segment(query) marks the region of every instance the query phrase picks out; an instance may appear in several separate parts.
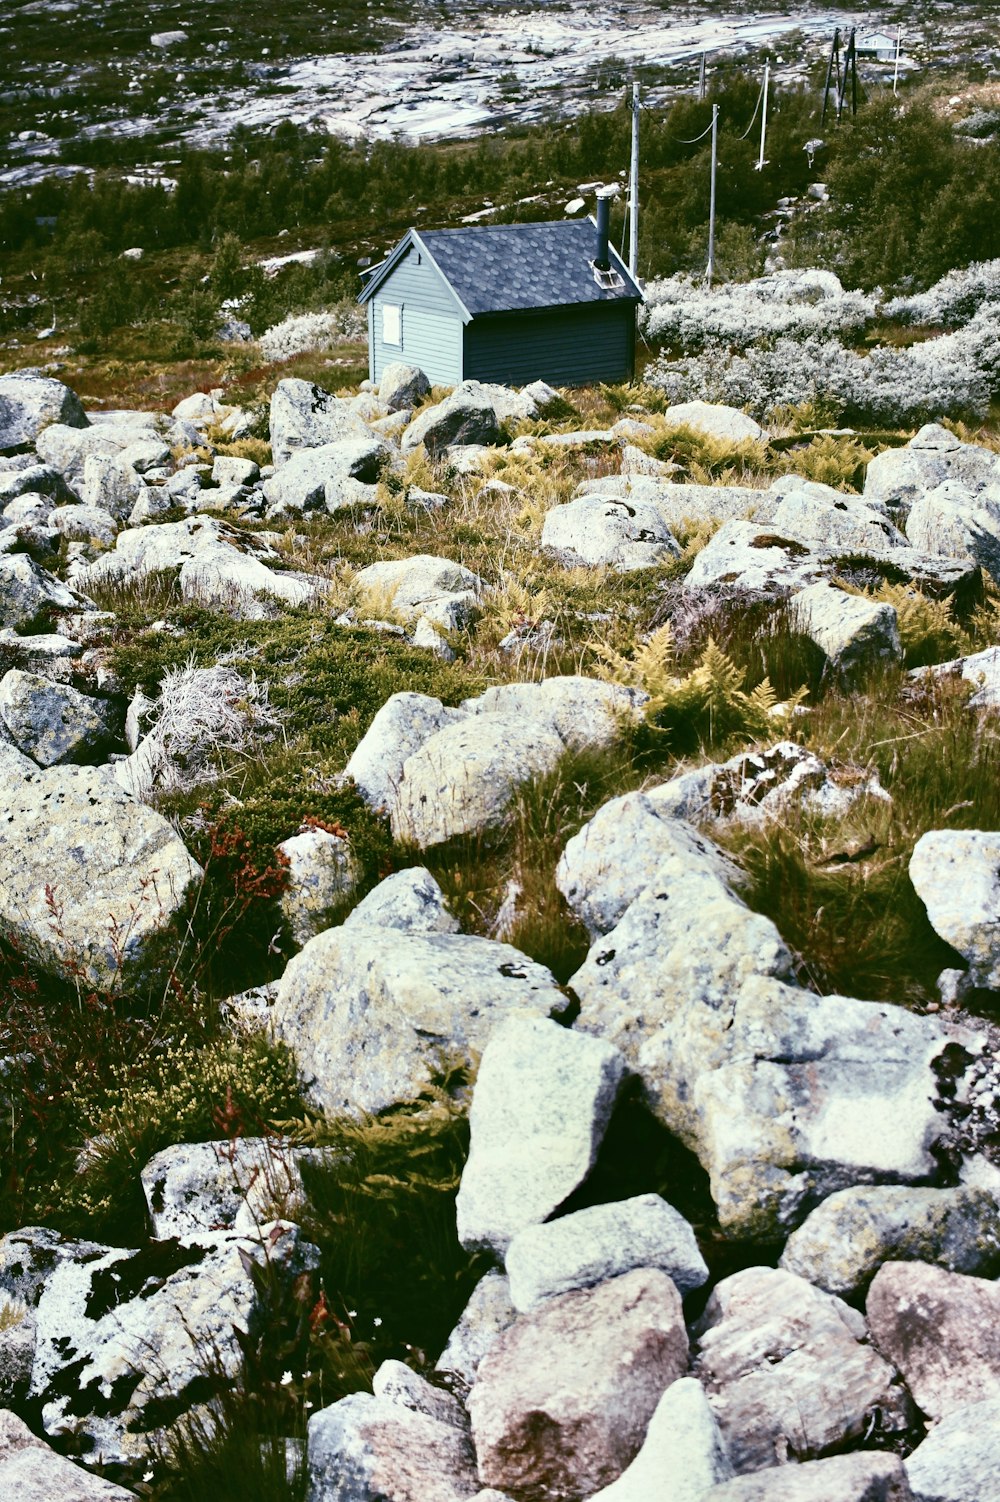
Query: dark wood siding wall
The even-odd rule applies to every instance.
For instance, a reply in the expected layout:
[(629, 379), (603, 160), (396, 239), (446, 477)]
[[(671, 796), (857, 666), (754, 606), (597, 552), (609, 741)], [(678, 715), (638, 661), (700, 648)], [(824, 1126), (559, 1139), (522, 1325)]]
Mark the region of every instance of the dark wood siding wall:
[[(434, 384), (455, 385), (462, 381), (462, 321), (455, 301), (436, 269), (412, 248), (369, 302), (369, 375), (377, 384), (386, 365), (396, 361), (420, 367)], [(401, 345), (388, 345), (382, 339), (383, 319), (382, 308), (386, 303), (401, 307)]]
[(601, 380), (612, 382), (630, 379), (634, 373), (635, 345), (635, 308), (633, 302), (563, 308), (541, 313), (509, 313), (478, 317), (465, 328), (464, 378), (523, 385), (539, 378), (559, 387)]

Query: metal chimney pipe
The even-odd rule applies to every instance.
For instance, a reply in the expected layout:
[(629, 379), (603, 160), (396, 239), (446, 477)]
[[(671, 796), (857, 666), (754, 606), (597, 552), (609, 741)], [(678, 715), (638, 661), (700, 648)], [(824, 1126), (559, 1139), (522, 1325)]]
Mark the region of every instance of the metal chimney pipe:
[(597, 195), (596, 206), (596, 250), (594, 262), (595, 269), (605, 271), (610, 270), (609, 243), (610, 215), (610, 195), (602, 193)]

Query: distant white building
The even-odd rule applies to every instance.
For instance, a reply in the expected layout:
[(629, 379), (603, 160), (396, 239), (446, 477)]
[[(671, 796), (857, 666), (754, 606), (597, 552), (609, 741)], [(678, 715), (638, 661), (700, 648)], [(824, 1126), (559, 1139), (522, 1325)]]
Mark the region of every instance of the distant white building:
[(889, 62), (894, 60), (896, 53), (897, 42), (895, 37), (882, 32), (875, 32), (859, 35), (856, 39), (856, 50), (859, 56), (871, 57), (878, 61)]

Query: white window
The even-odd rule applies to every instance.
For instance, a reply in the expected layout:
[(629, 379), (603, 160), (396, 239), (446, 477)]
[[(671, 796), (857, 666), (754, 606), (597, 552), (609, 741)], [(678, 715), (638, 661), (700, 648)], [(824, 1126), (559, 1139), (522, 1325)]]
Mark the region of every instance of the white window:
[(401, 305), (382, 303), (382, 338), (384, 344), (401, 347), (402, 343), (401, 330)]

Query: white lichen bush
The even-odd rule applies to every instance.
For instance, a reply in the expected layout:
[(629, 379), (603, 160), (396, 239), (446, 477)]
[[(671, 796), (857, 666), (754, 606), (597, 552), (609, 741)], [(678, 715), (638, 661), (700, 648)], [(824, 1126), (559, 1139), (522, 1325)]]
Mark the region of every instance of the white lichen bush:
[(968, 321), (988, 305), (994, 305), (1000, 310), (1000, 258), (952, 270), (925, 292), (896, 298), (887, 303), (884, 310), (887, 316), (907, 324), (956, 327)]
[(643, 316), (646, 337), (686, 350), (695, 350), (715, 340), (741, 346), (782, 337), (804, 338), (817, 334), (840, 336), (857, 334), (877, 315), (880, 293), (846, 292), (835, 274), (822, 269), (780, 271), (748, 282), (724, 284), (711, 288), (685, 275), (649, 282)]
[(259, 340), (261, 352), (269, 362), (280, 362), (299, 354), (326, 351), (345, 341), (364, 338), (366, 330), (365, 314), (352, 302), (346, 298), (329, 311), (293, 315), (266, 330)]
[(281, 731), (281, 719), (269, 702), (267, 685), (236, 671), (229, 661), (221, 660), (211, 667), (199, 668), (192, 661), (167, 671), (150, 714), (150, 729), (132, 756), (116, 764), (116, 777), (134, 797), (145, 799), (155, 792), (165, 792), (212, 780), (235, 760), (252, 758)]

